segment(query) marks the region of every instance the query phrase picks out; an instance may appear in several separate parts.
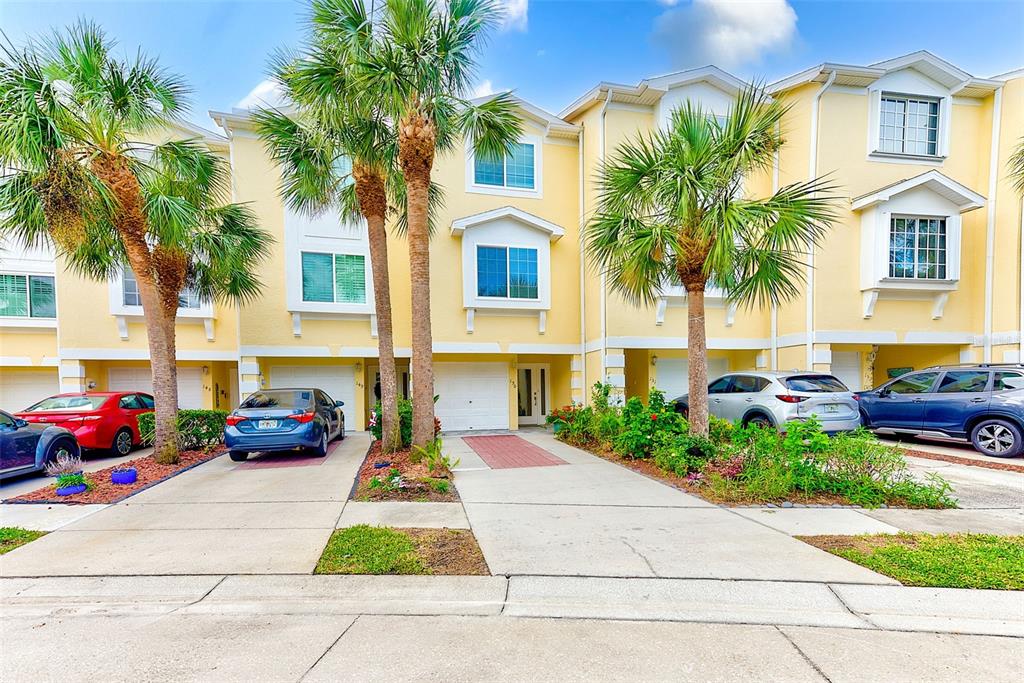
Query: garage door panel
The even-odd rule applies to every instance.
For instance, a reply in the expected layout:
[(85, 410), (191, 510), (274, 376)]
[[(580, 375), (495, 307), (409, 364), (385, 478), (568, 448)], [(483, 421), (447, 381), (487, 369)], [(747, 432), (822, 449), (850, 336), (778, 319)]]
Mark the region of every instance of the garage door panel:
[(863, 389), (862, 385), (860, 356), (860, 352), (840, 352), (832, 351), (832, 357), (831, 370), (832, 374), (842, 381), (851, 391), (859, 391)]
[(443, 429), (447, 431), (464, 431), (490, 429), (509, 429), (508, 365), (501, 363), (436, 363), (434, 367), (435, 393), (439, 396), (434, 412), (441, 421)]
[(343, 411), (346, 421), (346, 428), (355, 429), (355, 406), (355, 368), (350, 365), (320, 365), (318, 366), (271, 366), (270, 371), (270, 388), (296, 388), (307, 387), (318, 388), (327, 393), (332, 399), (344, 401)]
[(20, 411), (43, 399), (53, 395), (59, 393), (59, 382), (57, 370), (29, 370), (12, 372), (0, 372), (0, 409), (10, 412)]
[[(666, 358), (658, 360), (656, 368), (656, 387), (664, 393), (666, 399), (671, 400), (689, 393), (688, 358)], [(708, 378), (709, 382), (728, 372), (728, 360), (723, 358), (710, 358), (708, 362)]]
[[(113, 367), (108, 370), (108, 391), (136, 391), (153, 394), (153, 386), (151, 369), (147, 367)], [(200, 409), (204, 408), (202, 372), (201, 368), (185, 367), (178, 367), (177, 372), (178, 394), (179, 409)]]

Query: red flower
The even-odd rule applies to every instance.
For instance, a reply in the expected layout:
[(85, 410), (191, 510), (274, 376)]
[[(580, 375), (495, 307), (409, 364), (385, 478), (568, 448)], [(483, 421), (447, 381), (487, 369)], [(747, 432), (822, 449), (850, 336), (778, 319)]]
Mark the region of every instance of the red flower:
[(657, 419), (657, 414), (651, 414), (651, 419), (652, 421), (656, 421)]

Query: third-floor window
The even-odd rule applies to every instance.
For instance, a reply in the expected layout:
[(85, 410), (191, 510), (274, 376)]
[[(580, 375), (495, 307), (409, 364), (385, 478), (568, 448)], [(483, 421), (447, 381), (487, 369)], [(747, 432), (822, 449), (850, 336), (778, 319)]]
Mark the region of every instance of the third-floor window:
[(0, 316), (43, 318), (56, 318), (54, 277), (50, 276), (0, 274)]
[(942, 280), (947, 278), (947, 243), (946, 222), (945, 218), (893, 216), (890, 223), (889, 277), (905, 279), (935, 279)]
[[(126, 269), (124, 272), (122, 282), (122, 297), (124, 306), (142, 306), (137, 279), (133, 271)], [(190, 287), (186, 286), (179, 294), (178, 301), (178, 305), (179, 309), (199, 309), (201, 306), (201, 299), (196, 291)]]
[(938, 156), (939, 134), (939, 100), (933, 99), (883, 94), (881, 98), (880, 121), (880, 151), (887, 153), (927, 156)]
[(301, 252), (302, 280), (302, 302), (345, 303), (366, 304), (366, 275), (365, 256), (360, 254)]
[(535, 148), (533, 144), (520, 142), (513, 145), (509, 153), (501, 157), (479, 154), (475, 155), (474, 164), (474, 181), (476, 185), (530, 190), (535, 189)]

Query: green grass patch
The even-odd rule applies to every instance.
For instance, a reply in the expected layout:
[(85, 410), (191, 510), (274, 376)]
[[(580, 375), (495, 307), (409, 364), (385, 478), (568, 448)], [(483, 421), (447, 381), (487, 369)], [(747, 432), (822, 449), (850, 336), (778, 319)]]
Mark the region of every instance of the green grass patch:
[(415, 544), (408, 535), (394, 529), (360, 525), (334, 531), (315, 569), (316, 574), (429, 574), (429, 570), (417, 555)]
[(1016, 590), (1024, 590), (1024, 536), (1001, 536), (977, 534), (934, 535), (924, 534), (908, 534), (882, 535), (799, 537), (804, 541), (872, 570), (893, 578), (907, 586)]
[(32, 541), (46, 534), (46, 532), (33, 530), (29, 530), (15, 527), (0, 527), (0, 554), (6, 553)]

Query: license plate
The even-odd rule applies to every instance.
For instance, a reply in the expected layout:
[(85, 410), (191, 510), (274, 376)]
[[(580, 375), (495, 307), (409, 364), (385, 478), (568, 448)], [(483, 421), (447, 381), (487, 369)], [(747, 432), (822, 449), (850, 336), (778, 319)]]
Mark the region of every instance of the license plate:
[(824, 413), (836, 413), (840, 412), (840, 404), (824, 404)]
[(257, 424), (257, 429), (276, 429), (279, 425), (279, 420), (259, 420)]

